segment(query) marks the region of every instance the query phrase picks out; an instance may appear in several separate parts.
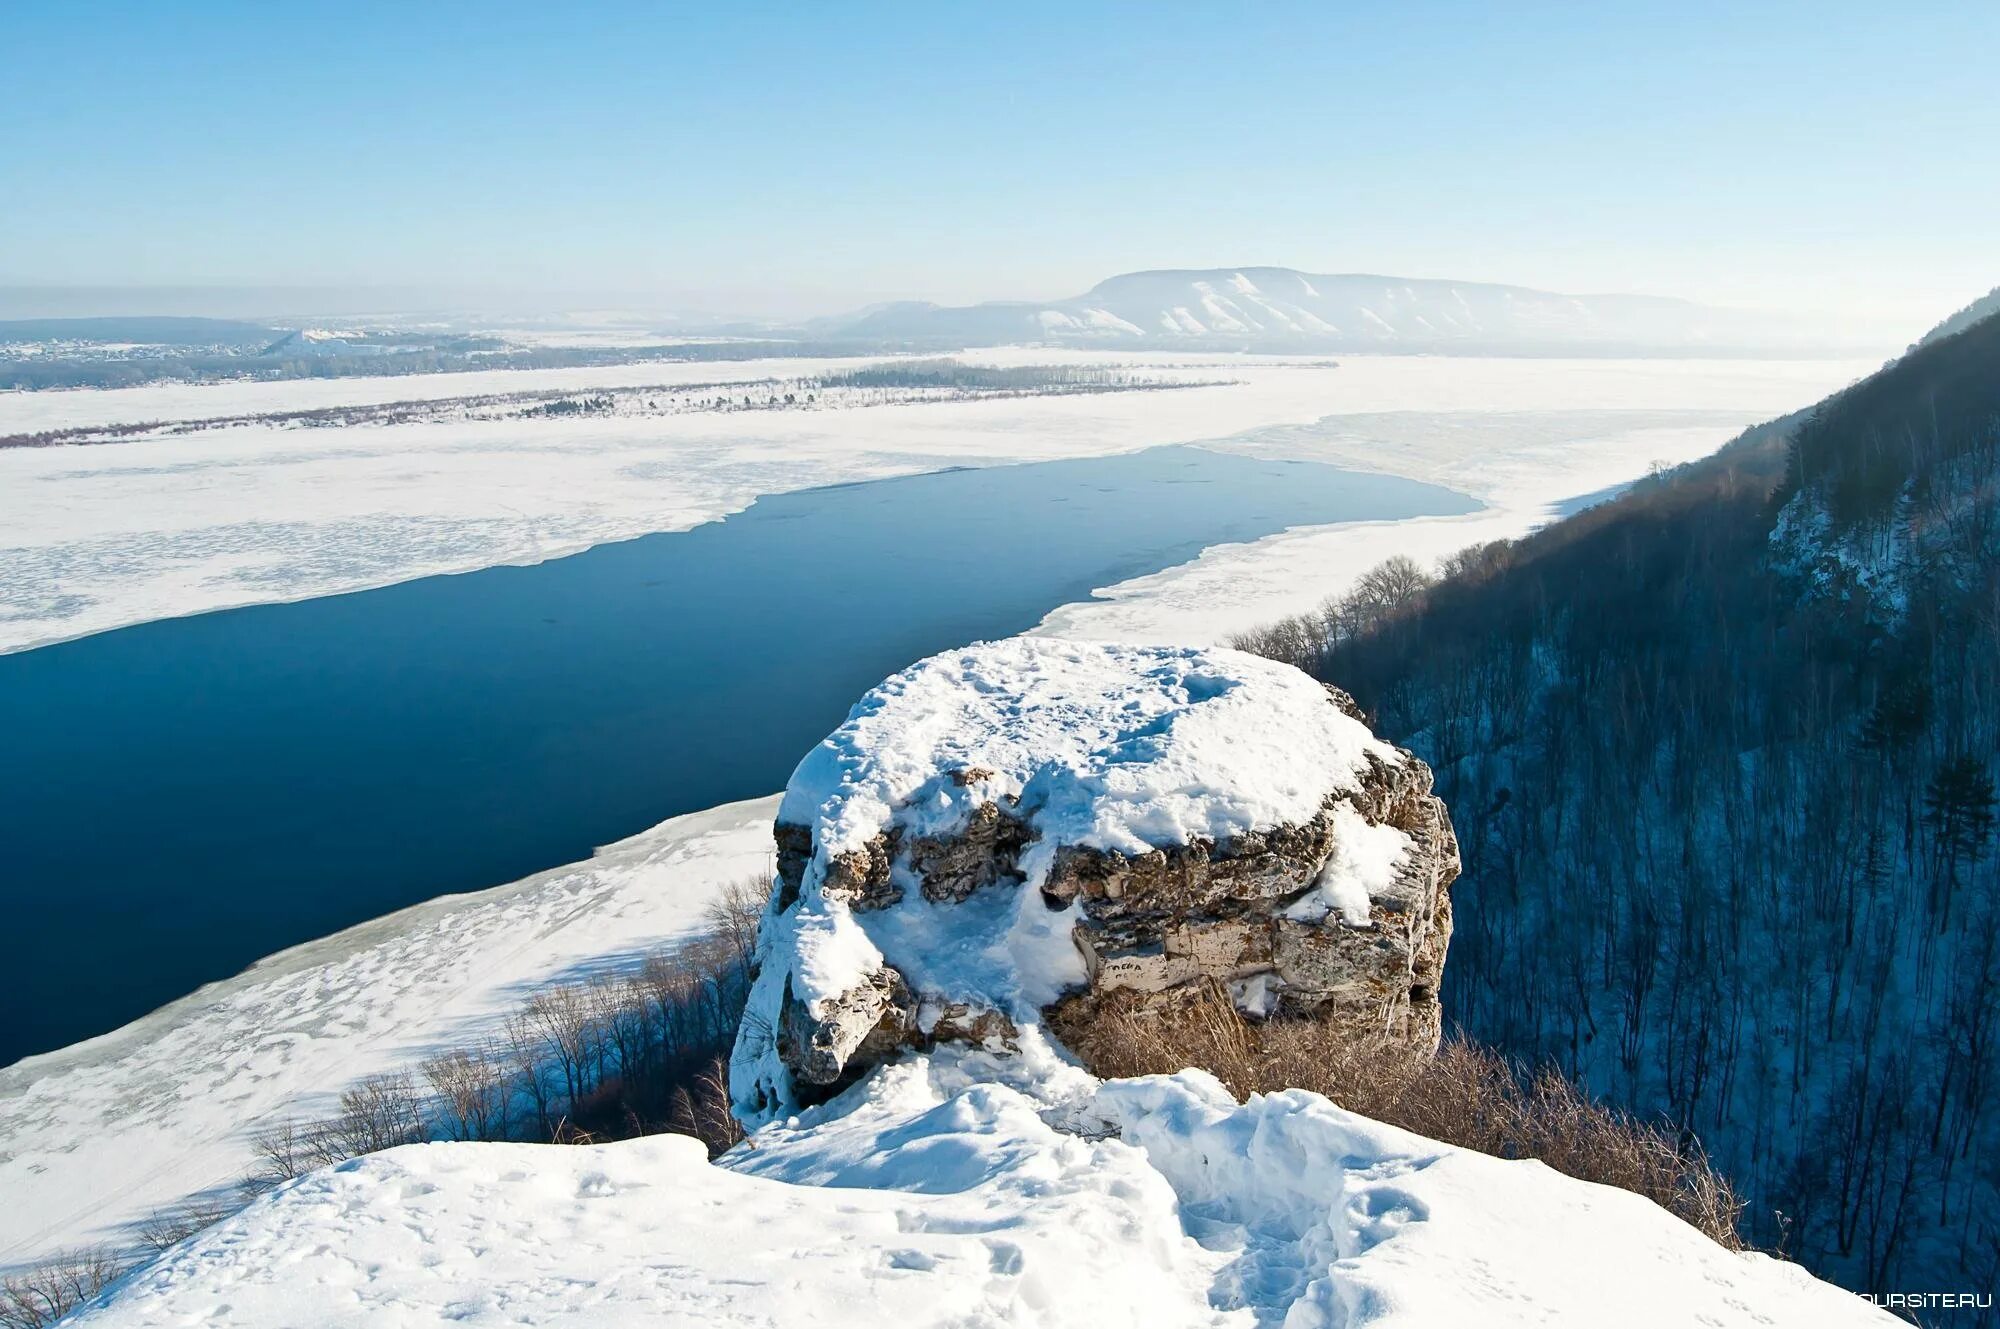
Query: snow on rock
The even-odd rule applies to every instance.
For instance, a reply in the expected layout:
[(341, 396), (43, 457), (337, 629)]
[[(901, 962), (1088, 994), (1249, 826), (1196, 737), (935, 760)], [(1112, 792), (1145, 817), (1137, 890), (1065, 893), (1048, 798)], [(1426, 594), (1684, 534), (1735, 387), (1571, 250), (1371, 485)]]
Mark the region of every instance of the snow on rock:
[(763, 930), (759, 971), (731, 1072), (739, 1114), (756, 1123), (826, 1096), (901, 1049), (952, 1040), (1011, 1041), (1047, 1008), (1116, 993), (1128, 1005), (1205, 978), (1241, 984), (1260, 1015), (1276, 1010), (1348, 1022), (1357, 1035), (1437, 1040), (1436, 989), (1450, 923), (1447, 889), (1457, 870), (1456, 845), (1423, 763), (1373, 737), (1348, 699), (1289, 667), (1227, 649), (1140, 648), (1029, 638), (963, 648), (919, 663), (875, 688), (798, 766), (778, 811), (778, 879)]
[(82, 1329), (313, 1327), (387, 1329), (454, 1323), (554, 1326), (959, 1326), (1436, 1329), (1617, 1325), (1631, 1329), (1841, 1329), (1899, 1322), (1788, 1264), (1726, 1251), (1638, 1196), (1567, 1179), (1533, 1162), (1500, 1162), (1377, 1125), (1300, 1091), (1235, 1104), (1201, 1072), (1099, 1085), (1041, 1055), (1004, 1060), (957, 1049), (886, 1066), (845, 1094), (709, 1164), (695, 1140), (666, 1136), (593, 1147), (458, 1143), (403, 1147), (303, 1177), (174, 1249), (68, 1322)]
[(1214, 839), (1311, 816), (1330, 792), (1354, 786), (1370, 754), (1395, 761), (1398, 752), (1329, 701), (1326, 689), (1295, 669), (1227, 649), (1132, 648), (1046, 639), (1014, 639), (945, 652), (894, 675), (860, 701), (845, 722), (801, 761), (780, 804), (779, 821), (812, 829), (819, 871), (832, 857), (859, 849), (893, 826), (919, 835), (957, 828), (973, 808), (1004, 797), (1015, 801), (1044, 840), (1043, 859), (1060, 843), (1134, 852), (1204, 837)]

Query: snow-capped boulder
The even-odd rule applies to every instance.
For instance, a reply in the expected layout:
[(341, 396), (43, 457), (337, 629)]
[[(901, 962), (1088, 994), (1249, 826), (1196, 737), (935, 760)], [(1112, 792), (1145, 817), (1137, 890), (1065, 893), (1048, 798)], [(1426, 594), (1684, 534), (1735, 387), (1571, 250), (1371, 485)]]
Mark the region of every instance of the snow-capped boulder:
[(1073, 1018), (1098, 1001), (1165, 1005), (1195, 982), (1224, 982), (1246, 1014), (1322, 1018), (1368, 1039), (1386, 1036), (1434, 1047), (1440, 1031), (1437, 991), (1450, 929), (1449, 887), (1459, 868), (1452, 828), (1421, 761), (1373, 737), (1350, 699), (1289, 667), (1232, 650), (1127, 647), (1020, 638), (946, 653), (906, 669), (871, 691), (795, 771), (776, 819), (777, 879), (762, 934), (759, 972), (731, 1071), (740, 1114), (753, 1123), (821, 1098), (902, 1049), (949, 1041), (1006, 1042), (1050, 1009)]

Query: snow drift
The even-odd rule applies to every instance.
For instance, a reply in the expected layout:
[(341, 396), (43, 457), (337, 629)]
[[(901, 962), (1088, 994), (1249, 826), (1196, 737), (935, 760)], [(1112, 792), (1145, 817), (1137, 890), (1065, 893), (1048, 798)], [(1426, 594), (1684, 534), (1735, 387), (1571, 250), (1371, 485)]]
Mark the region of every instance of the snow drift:
[(1202, 1073), (1098, 1084), (1032, 1043), (1018, 1059), (952, 1049), (885, 1067), (832, 1103), (772, 1128), (711, 1165), (692, 1139), (657, 1137), (598, 1147), (451, 1144), (404, 1147), (300, 1179), (134, 1275), (72, 1322), (87, 1329), (200, 1324), (220, 1329), (286, 1324), (397, 1329), (445, 1322), (611, 1328), (642, 1325), (873, 1326), (1284, 1326), (1288, 1329), (1454, 1329), (1510, 1326), (1824, 1328), (1898, 1323), (1861, 1300), (1768, 1257), (1729, 1253), (1637, 1196), (1443, 1146), (1357, 1117), (1310, 1093), (1279, 1094), (1238, 1105)]

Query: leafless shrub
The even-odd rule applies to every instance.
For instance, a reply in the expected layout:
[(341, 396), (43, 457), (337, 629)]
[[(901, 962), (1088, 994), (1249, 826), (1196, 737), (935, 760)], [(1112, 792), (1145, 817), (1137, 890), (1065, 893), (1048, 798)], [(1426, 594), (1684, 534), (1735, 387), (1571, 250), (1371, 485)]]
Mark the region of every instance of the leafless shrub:
[(94, 1297), (119, 1276), (128, 1268), (105, 1248), (96, 1248), (62, 1253), (0, 1281), (0, 1329), (44, 1329)]
[(594, 1145), (601, 1142), (600, 1137), (588, 1130), (583, 1128), (566, 1116), (557, 1120), (552, 1129), (547, 1143), (559, 1145), (580, 1146)]
[(1236, 649), (1288, 664), (1307, 672), (1313, 672), (1317, 667), (1327, 646), (1328, 634), (1327, 616), (1338, 607), (1331, 601), (1326, 611), (1294, 615), (1231, 637), (1227, 643)]
[(318, 1124), (289, 1118), (262, 1129), (252, 1139), (259, 1161), (257, 1169), (245, 1182), (245, 1187), (253, 1193), (267, 1190), (323, 1165), (327, 1160), (325, 1154), (325, 1131)]
[[(422, 1062), (418, 1072), (374, 1076), (343, 1091), (338, 1112), (326, 1119), (279, 1121), (254, 1137), (260, 1165), (244, 1186), (253, 1195), (315, 1169), (373, 1152), (437, 1138), (588, 1144), (662, 1131), (693, 1134), (717, 1153), (743, 1138), (730, 1115), (725, 1059), (743, 1007), (763, 887), (747, 880), (726, 889), (708, 913), (714, 932), (646, 956), (635, 972), (551, 986), (532, 995), (504, 1024), (500, 1038), (480, 1048), (443, 1051)], [(156, 1223), (158, 1244), (177, 1240), (184, 1225), (164, 1215)]]
[(162, 1252), (228, 1216), (233, 1207), (222, 1201), (211, 1199), (197, 1199), (155, 1212), (138, 1226), (138, 1238), (146, 1248), (156, 1253)]
[(1497, 1054), (1462, 1039), (1448, 1040), (1434, 1057), (1391, 1043), (1355, 1045), (1327, 1026), (1310, 1020), (1245, 1021), (1218, 985), (1192, 985), (1181, 1003), (1161, 1013), (1140, 1012), (1132, 1003), (1101, 998), (1094, 1008), (1076, 1008), (1058, 1024), (1057, 1033), (1095, 1074), (1108, 1077), (1170, 1073), (1192, 1066), (1212, 1071), (1237, 1097), (1295, 1087), (1319, 1092), (1348, 1109), (1437, 1140), (1509, 1159), (1534, 1158), (1569, 1176), (1626, 1189), (1652, 1200), (1729, 1249), (1742, 1248), (1735, 1226), (1743, 1204), (1698, 1146), (1595, 1101), (1552, 1069), (1529, 1075)]
[(377, 1152), (405, 1144), (423, 1142), (430, 1138), (423, 1100), (410, 1076), (406, 1072), (372, 1076), (341, 1092), (340, 1110), (323, 1134), (323, 1149), (344, 1158)]
[(418, 1091), (408, 1074), (372, 1076), (342, 1091), (338, 1113), (329, 1119), (314, 1121), (292, 1119), (278, 1122), (257, 1133), (252, 1140), (261, 1163), (243, 1185), (252, 1194), (267, 1190), (313, 1170), (362, 1155), (432, 1138), (429, 1123), (432, 1101)]
[[(1318, 609), (1287, 617), (1232, 637), (1228, 642), (1233, 647), (1315, 673), (1320, 671), (1329, 650), (1340, 640), (1362, 635), (1422, 604), (1438, 579), (1408, 556), (1395, 555), (1365, 572), (1345, 594), (1329, 598)], [(1473, 557), (1472, 550), (1453, 557)]]
[(704, 910), (703, 918), (712, 934), (724, 943), (733, 954), (739, 966), (747, 973), (752, 962), (760, 919), (770, 892), (769, 882), (761, 878), (744, 878), (728, 883)]

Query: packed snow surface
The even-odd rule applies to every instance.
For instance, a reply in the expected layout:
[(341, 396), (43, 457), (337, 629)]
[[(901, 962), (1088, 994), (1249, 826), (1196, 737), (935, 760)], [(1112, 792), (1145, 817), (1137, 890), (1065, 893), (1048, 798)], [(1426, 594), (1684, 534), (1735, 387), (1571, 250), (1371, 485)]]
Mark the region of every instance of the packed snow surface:
[(597, 1147), (441, 1143), (393, 1150), (301, 1178), (143, 1269), (71, 1322), (83, 1329), (201, 1324), (217, 1329), (283, 1325), (393, 1329), (446, 1323), (551, 1326), (955, 1326), (1452, 1329), (1524, 1326), (1829, 1329), (1898, 1323), (1861, 1300), (1763, 1256), (1728, 1253), (1640, 1197), (1562, 1177), (1533, 1162), (1501, 1162), (1378, 1125), (1296, 1090), (1238, 1105), (1203, 1073), (1098, 1084), (1033, 1043), (1019, 1060), (950, 1052), (885, 1067), (829, 1105), (769, 1129), (712, 1165), (692, 1139), (656, 1137)]
[[(1070, 937), (1073, 913), (1048, 909), (1037, 890), (1060, 848), (1076, 845), (1133, 854), (1310, 820), (1334, 794), (1351, 788), (1369, 758), (1397, 762), (1401, 754), (1332, 704), (1324, 688), (1296, 669), (1227, 648), (1136, 647), (1018, 637), (942, 653), (896, 674), (860, 699), (845, 722), (803, 759), (787, 787), (778, 818), (812, 830), (814, 849), (796, 904), (767, 918), (750, 1018), (777, 1029), (788, 993), (813, 1011), (861, 985), (887, 961), (928, 996), (1002, 1011), (1021, 1024), (1087, 975)], [(860, 915), (820, 890), (831, 860), (893, 829), (916, 836), (956, 833), (979, 804), (1003, 800), (1031, 828), (1032, 840), (1020, 859), (1024, 888), (940, 906), (907, 889), (896, 906)], [(789, 1078), (769, 1043), (740, 1042), (734, 1078), (740, 1103), (789, 1103)], [(1368, 873), (1380, 865), (1379, 840), (1366, 838), (1362, 866), (1345, 863), (1330, 892), (1336, 906), (1367, 916)]]

